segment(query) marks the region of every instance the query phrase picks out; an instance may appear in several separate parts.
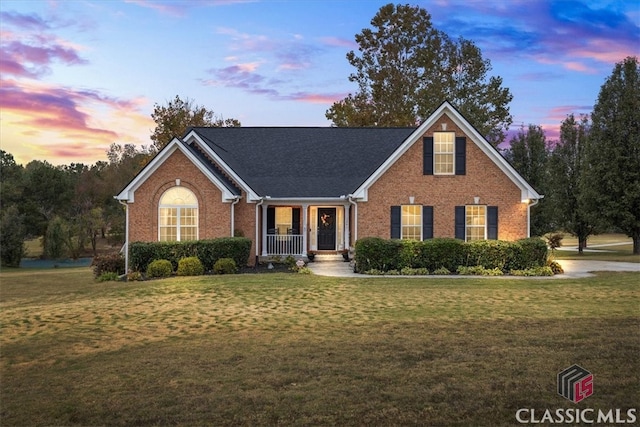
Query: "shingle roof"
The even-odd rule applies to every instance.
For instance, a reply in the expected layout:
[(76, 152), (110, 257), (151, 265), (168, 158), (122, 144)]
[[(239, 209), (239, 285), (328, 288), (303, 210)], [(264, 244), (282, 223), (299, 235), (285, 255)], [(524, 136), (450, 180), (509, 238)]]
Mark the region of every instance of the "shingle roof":
[(337, 197), (350, 194), (355, 190), (414, 132), (416, 128), (403, 128), (271, 127), (200, 128), (191, 128), (187, 133), (193, 131), (248, 185), (259, 195), (281, 198)]

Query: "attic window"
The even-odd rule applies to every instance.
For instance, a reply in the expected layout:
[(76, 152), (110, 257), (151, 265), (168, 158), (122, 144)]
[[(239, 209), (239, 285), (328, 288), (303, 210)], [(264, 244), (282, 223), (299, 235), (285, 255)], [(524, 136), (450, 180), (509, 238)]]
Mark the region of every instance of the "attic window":
[(434, 174), (443, 175), (454, 175), (455, 141), (455, 132), (434, 132)]

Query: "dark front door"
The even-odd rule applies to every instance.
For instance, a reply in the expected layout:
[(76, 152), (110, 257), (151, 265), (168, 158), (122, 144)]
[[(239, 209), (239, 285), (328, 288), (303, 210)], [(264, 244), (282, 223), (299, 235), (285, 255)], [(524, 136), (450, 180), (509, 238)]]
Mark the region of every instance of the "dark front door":
[(335, 250), (336, 246), (336, 208), (318, 208), (318, 250)]

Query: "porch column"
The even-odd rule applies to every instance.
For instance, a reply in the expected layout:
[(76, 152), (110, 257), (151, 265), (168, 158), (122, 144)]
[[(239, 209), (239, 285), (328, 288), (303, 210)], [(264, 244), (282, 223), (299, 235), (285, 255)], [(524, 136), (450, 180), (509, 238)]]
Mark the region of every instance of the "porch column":
[(260, 234), (261, 243), (262, 251), (262, 256), (266, 256), (267, 254), (267, 240), (266, 236), (267, 232), (267, 211), (268, 205), (264, 204), (260, 207), (262, 207), (262, 231)]
[(350, 205), (348, 204), (344, 206), (344, 225), (345, 229), (344, 234), (344, 249), (349, 251), (350, 247)]
[(302, 232), (303, 242), (302, 251), (302, 255), (307, 256), (308, 234), (309, 234), (308, 227), (308, 204), (302, 204)]

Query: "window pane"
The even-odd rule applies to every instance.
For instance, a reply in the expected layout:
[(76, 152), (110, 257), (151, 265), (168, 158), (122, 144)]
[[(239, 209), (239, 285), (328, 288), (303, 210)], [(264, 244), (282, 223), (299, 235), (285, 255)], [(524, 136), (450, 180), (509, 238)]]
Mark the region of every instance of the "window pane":
[(486, 233), (486, 206), (474, 205), (466, 206), (466, 241), (482, 240), (485, 239)]
[(179, 186), (175, 186), (164, 192), (160, 199), (158, 214), (159, 236), (160, 241), (194, 240), (198, 238), (198, 202), (194, 193), (187, 188)]
[(422, 222), (422, 205), (402, 205), (402, 215), (401, 238), (406, 239), (421, 240)]
[(275, 207), (275, 224), (279, 234), (287, 234), (288, 230), (292, 228), (292, 207)]
[(455, 133), (451, 132), (434, 132), (434, 172), (437, 174), (454, 174), (454, 147)]

